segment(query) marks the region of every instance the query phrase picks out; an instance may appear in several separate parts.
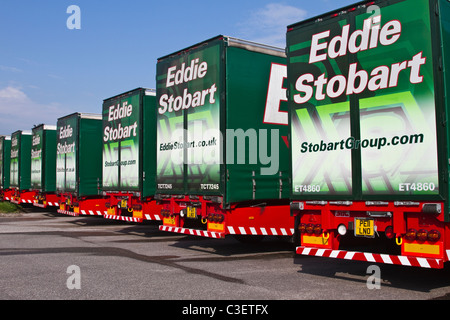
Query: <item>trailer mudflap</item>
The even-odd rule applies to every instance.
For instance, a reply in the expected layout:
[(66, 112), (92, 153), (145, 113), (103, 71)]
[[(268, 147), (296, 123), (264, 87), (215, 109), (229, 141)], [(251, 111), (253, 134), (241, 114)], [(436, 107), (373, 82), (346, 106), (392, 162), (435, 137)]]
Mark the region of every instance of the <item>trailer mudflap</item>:
[(439, 258), (415, 257), (416, 256), (399, 255), (379, 254), (353, 251), (335, 250), (300, 246), (296, 248), (296, 253), (302, 255), (341, 259), (362, 261), (374, 263), (380, 263), (397, 265), (418, 267), (427, 268), (442, 269), (446, 260)]

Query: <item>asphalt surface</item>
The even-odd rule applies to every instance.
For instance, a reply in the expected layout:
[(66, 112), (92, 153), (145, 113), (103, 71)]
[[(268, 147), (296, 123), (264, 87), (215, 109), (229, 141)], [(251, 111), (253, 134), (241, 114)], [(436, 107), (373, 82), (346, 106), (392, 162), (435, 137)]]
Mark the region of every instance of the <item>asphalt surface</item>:
[(293, 245), (279, 239), (269, 237), (256, 244), (243, 244), (231, 237), (221, 240), (181, 235), (158, 231), (159, 222), (133, 224), (100, 218), (82, 216), (78, 217), (65, 216), (54, 212), (37, 209), (19, 216), (0, 216), (0, 300), (163, 300), (179, 302), (178, 308), (191, 306), (185, 312), (196, 312), (188, 301), (280, 301), (295, 301), (356, 300), (379, 301), (447, 299), (450, 292), (450, 265), (442, 270), (429, 270), (417, 268), (387, 265), (376, 265), (381, 277), (377, 283), (370, 268), (372, 264), (361, 262), (301, 256), (295, 255)]

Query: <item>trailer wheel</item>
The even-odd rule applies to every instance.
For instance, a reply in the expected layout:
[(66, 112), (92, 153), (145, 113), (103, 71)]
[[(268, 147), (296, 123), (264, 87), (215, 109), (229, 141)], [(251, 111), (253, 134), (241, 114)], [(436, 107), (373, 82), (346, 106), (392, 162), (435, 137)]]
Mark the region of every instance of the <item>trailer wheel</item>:
[(266, 236), (262, 235), (234, 235), (234, 238), (240, 242), (243, 243), (257, 243), (261, 242), (264, 238)]

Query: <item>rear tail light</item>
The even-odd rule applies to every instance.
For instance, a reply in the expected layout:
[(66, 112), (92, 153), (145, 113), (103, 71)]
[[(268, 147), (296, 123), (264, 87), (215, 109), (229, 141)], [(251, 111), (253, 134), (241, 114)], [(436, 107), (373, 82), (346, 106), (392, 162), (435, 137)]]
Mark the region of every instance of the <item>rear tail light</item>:
[(408, 229), (406, 234), (405, 237), (408, 240), (412, 241), (416, 239), (416, 237), (417, 231), (414, 229)]
[(428, 240), (434, 242), (439, 240), (441, 236), (440, 232), (437, 230), (430, 230), (432, 231), (428, 232)]
[(209, 222), (212, 222), (219, 223), (223, 222), (225, 218), (224, 215), (220, 214), (210, 213), (207, 218)]
[(168, 217), (170, 216), (170, 211), (166, 209), (161, 209), (161, 214), (162, 216), (167, 218)]
[(389, 239), (393, 239), (395, 237), (395, 233), (393, 232), (393, 228), (392, 226), (388, 226), (387, 228), (386, 226), (385, 232), (385, 236)]
[(424, 229), (420, 229), (417, 233), (416, 238), (417, 236), (417, 240), (422, 241), (426, 241), (428, 238), (428, 231)]
[(415, 240), (420, 241), (429, 241), (433, 242), (438, 241), (441, 237), (441, 233), (437, 230), (433, 230), (429, 231), (424, 229), (421, 229), (417, 231), (414, 229), (408, 229), (408, 230), (405, 236), (405, 239), (411, 241)]
[(313, 234), (317, 235), (321, 235), (323, 232), (321, 225), (319, 224), (313, 225), (315, 224), (307, 224), (301, 223), (298, 228), (299, 232), (302, 233)]
[(323, 234), (322, 233), (322, 230), (321, 225), (315, 225), (313, 229), (314, 234), (319, 235)]
[(301, 223), (298, 228), (300, 232), (301, 233), (305, 233), (306, 231), (306, 225), (307, 224)]

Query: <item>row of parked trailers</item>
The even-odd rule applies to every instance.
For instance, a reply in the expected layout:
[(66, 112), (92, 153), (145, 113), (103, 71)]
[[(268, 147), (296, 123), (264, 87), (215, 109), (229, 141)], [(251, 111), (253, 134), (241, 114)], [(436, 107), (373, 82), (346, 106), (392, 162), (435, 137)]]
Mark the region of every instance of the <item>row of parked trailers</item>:
[[(76, 113), (58, 119), (56, 125), (40, 125), (29, 131), (18, 131), (0, 139), (0, 179), (3, 199), (18, 203), (30, 203), (42, 207), (55, 206), (60, 213), (71, 215), (96, 215), (130, 222), (161, 221), (159, 230), (220, 239), (230, 234), (242, 239), (254, 239), (269, 235), (292, 237), (298, 244), (298, 254), (441, 269), (448, 258), (450, 246), (449, 213), (449, 171), (448, 88), (450, 81), (445, 65), (449, 60), (450, 4), (443, 0), (384, 0), (360, 3), (288, 26), (286, 50), (225, 36), (218, 36), (158, 59), (156, 67), (156, 90), (139, 88), (104, 100), (101, 114)], [(389, 240), (399, 254), (375, 253), (371, 242), (364, 246), (363, 237), (375, 242), (382, 237)], [(363, 251), (346, 251), (343, 245), (350, 236), (363, 246)]]

